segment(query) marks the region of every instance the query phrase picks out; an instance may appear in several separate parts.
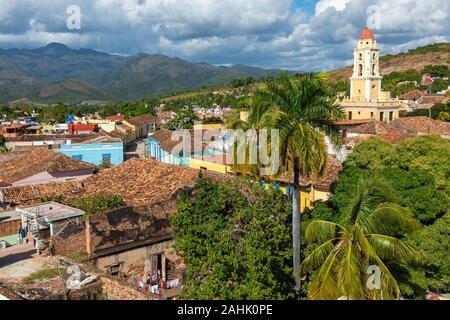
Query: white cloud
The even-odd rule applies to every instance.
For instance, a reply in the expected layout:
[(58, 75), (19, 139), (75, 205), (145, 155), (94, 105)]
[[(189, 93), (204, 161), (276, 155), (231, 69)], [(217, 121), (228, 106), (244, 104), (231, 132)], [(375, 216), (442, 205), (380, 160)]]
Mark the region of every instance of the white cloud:
[(315, 10), (315, 14), (318, 15), (322, 13), (327, 9), (329, 8), (333, 8), (337, 11), (341, 11), (345, 9), (347, 3), (351, 2), (351, 0), (320, 0), (316, 5)]
[[(374, 4), (380, 7), (381, 28), (375, 31), (384, 53), (391, 53), (439, 41), (450, 41), (450, 0), (321, 0), (316, 3), (314, 15), (310, 16), (299, 10), (292, 10), (292, 0), (99, 0), (95, 1), (87, 0), (24, 0), (18, 1), (0, 0), (0, 47), (38, 47), (53, 41), (62, 42), (73, 47), (85, 47), (122, 54), (131, 54), (142, 52), (167, 54), (191, 60), (220, 64), (242, 63), (267, 67), (283, 67), (301, 70), (320, 70), (340, 67), (351, 59), (353, 47), (360, 31), (367, 24), (367, 8)], [(82, 14), (82, 31), (69, 31), (66, 27), (66, 8), (72, 4), (80, 5)]]

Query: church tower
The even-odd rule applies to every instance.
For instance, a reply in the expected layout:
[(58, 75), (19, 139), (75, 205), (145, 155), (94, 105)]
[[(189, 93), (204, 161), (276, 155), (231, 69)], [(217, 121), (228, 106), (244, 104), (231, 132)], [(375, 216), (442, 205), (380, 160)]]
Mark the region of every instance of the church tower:
[(365, 28), (361, 33), (356, 47), (354, 51), (354, 68), (352, 77), (350, 78), (351, 86), (351, 100), (356, 101), (360, 101), (371, 102), (380, 101), (381, 97), (381, 82), (382, 78), (379, 72), (379, 49), (378, 49), (374, 33), (369, 28)]

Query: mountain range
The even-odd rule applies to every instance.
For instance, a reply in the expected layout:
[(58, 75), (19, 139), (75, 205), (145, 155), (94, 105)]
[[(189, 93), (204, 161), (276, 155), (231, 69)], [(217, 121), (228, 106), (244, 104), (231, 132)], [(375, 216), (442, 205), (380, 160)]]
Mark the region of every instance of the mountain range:
[(151, 55), (143, 53), (127, 57), (109, 54), (89, 49), (82, 49), (76, 50), (59, 43), (51, 43), (44, 47), (36, 49), (0, 49), (0, 104), (24, 98), (34, 102), (45, 103), (53, 103), (57, 102), (76, 103), (85, 100), (134, 100), (146, 97), (164, 96), (183, 91), (196, 89), (205, 86), (221, 85), (236, 79), (247, 77), (261, 78), (267, 76), (277, 76), (281, 70), (269, 70), (241, 65), (225, 66), (217, 66), (204, 63), (193, 63), (180, 59), (157, 54)]

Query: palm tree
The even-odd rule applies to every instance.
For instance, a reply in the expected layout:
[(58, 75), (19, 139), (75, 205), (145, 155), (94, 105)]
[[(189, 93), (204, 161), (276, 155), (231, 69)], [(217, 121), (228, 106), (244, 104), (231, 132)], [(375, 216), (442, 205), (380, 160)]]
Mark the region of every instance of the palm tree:
[[(392, 201), (391, 195), (392, 191), (383, 181), (377, 178), (365, 176), (358, 181), (354, 198), (350, 201), (343, 217), (339, 223), (318, 220), (310, 222), (307, 227), (305, 235), (308, 242), (317, 242), (317, 247), (302, 263), (301, 270), (303, 274), (314, 272), (310, 283), (309, 298), (314, 299), (337, 299), (344, 296), (350, 299), (400, 299), (400, 289), (395, 279), (383, 261), (396, 261), (404, 263), (417, 264), (420, 260), (420, 255), (414, 248), (403, 241), (397, 235), (401, 232), (409, 232), (420, 228), (420, 224), (414, 220), (413, 215), (406, 209), (394, 203), (381, 201)], [(380, 270), (378, 287), (370, 288), (366, 285), (366, 279), (369, 266), (375, 266)]]
[[(339, 144), (340, 133), (339, 128), (335, 125), (334, 120), (344, 118), (343, 113), (332, 98), (328, 96), (325, 88), (323, 74), (314, 75), (308, 74), (293, 78), (289, 77), (286, 73), (282, 73), (280, 78), (267, 84), (266, 88), (257, 91), (252, 103), (248, 122), (237, 121), (228, 127), (233, 128), (253, 129), (270, 128), (279, 129), (280, 143), (280, 150), (279, 159), (283, 169), (278, 173), (293, 172), (293, 202), (292, 211), (293, 245), (294, 252), (293, 256), (294, 276), (296, 280), (296, 290), (300, 290), (300, 281), (298, 277), (298, 272), (300, 267), (301, 247), (300, 239), (301, 229), (300, 200), (300, 175), (309, 176), (320, 176), (325, 172), (327, 165), (327, 152), (324, 140), (324, 134), (328, 135), (334, 143)], [(258, 174), (258, 165), (252, 165), (249, 170), (253, 174)], [(237, 152), (248, 152), (248, 150), (238, 150)]]

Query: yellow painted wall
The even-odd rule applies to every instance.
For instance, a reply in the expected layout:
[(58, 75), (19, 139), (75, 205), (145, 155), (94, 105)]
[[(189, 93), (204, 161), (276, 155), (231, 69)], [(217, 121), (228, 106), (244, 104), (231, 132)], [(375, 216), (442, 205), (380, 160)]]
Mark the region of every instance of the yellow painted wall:
[(48, 130), (48, 132), (52, 132), (50, 131), (54, 130), (54, 125), (53, 125), (46, 124), (42, 126), (41, 133), (47, 133), (44, 131)]
[(374, 119), (378, 121), (382, 118), (380, 118), (382, 111), (383, 113), (383, 121), (389, 121), (389, 113), (393, 111), (393, 118), (392, 120), (399, 118), (399, 109), (392, 109), (380, 110), (376, 111), (361, 107), (360, 109), (354, 107), (350, 109), (347, 108), (343, 108), (344, 111), (346, 115), (346, 119), (350, 119), (350, 113), (351, 111), (352, 115), (351, 119), (356, 120), (367, 120)]
[(352, 81), (353, 85), (352, 89), (353, 87), (352, 99), (361, 101), (365, 101), (366, 93), (366, 87), (365, 80), (354, 80)]
[(116, 130), (116, 123), (114, 122), (111, 122), (107, 123), (101, 123), (97, 125), (103, 130), (108, 133), (112, 132)]
[(193, 129), (197, 130), (201, 130), (218, 129), (222, 129), (224, 126), (224, 124), (196, 124), (198, 125), (194, 125)]
[[(300, 210), (302, 213), (307, 209), (312, 209), (314, 201), (327, 201), (330, 197), (330, 193), (323, 191), (319, 191), (312, 187), (310, 192), (307, 192), (305, 187), (302, 186), (300, 196)], [(224, 174), (231, 173), (232, 171), (230, 166), (209, 162), (202, 160), (191, 158), (190, 161), (189, 167), (200, 170), (201, 168), (205, 168), (208, 171), (216, 172)], [(281, 186), (280, 190), (285, 194), (287, 189), (287, 184), (281, 181)], [(266, 183), (266, 189), (270, 188), (270, 183)], [(277, 183), (276, 179), (274, 182)]]
[(371, 99), (379, 99), (379, 94), (378, 94), (380, 89), (381, 83), (381, 81), (379, 80), (372, 80), (371, 83)]
[(208, 171), (216, 172), (225, 174), (229, 172), (229, 167), (226, 165), (209, 162), (203, 160), (191, 158), (189, 167), (200, 170), (201, 168), (205, 168)]
[(250, 114), (250, 112), (246, 111), (241, 111), (240, 114), (240, 120), (246, 122), (247, 122)]

